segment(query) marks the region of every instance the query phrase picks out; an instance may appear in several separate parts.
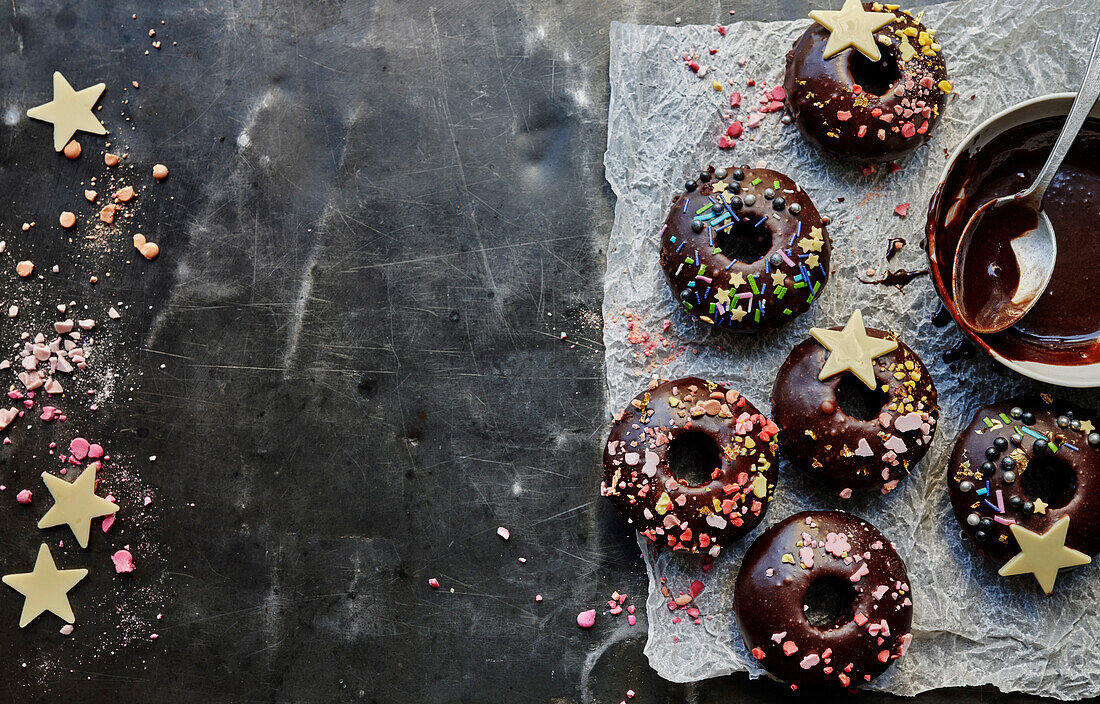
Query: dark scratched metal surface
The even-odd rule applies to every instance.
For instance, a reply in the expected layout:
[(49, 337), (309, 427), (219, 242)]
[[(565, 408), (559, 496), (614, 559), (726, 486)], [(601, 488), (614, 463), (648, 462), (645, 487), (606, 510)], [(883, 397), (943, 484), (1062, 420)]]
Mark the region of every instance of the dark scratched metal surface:
[[(81, 429), (132, 459), (157, 498), (143, 534), (150, 545), (130, 583), (113, 579), (103, 538), (69, 560), (99, 560), (97, 572), (74, 595), (81, 627), (67, 640), (47, 618), (17, 632), (18, 597), (0, 593), (0, 700), (103, 702), (618, 702), (633, 688), (638, 703), (765, 701), (785, 696), (782, 687), (731, 677), (687, 687), (661, 682), (644, 663), (645, 627), (605, 618), (590, 632), (576, 628), (575, 614), (620, 589), (643, 602), (644, 569), (624, 526), (596, 496), (605, 414), (600, 311), (603, 256), (614, 201), (603, 179), (609, 21), (708, 23), (736, 19), (778, 19), (805, 15), (805, 3), (532, 0), (423, 3), (406, 0), (159, 3), (16, 1), (1, 8), (4, 125), (0, 125), (0, 181), (6, 234), (28, 219), (52, 223), (74, 194), (70, 182), (91, 162), (63, 163), (49, 149), (49, 128), (18, 116), (48, 98), (49, 74), (59, 68), (79, 86), (106, 81), (105, 122), (136, 157), (171, 165), (171, 195), (143, 217), (164, 252), (155, 264), (116, 265), (113, 279), (94, 288), (74, 278), (55, 287), (89, 304), (131, 303), (117, 350), (128, 373), (113, 401)], [(40, 539), (10, 497), (1, 502), (0, 566), (6, 571)], [(121, 622), (120, 603), (142, 618), (163, 610), (159, 640), (95, 638)], [(39, 262), (66, 261), (72, 251), (54, 226), (18, 243)], [(30, 449), (6, 449), (0, 473), (42, 471)], [(156, 26), (166, 48), (147, 57), (149, 26)], [(133, 604), (137, 587), (157, 589), (153, 605)], [(3, 273), (5, 301), (26, 285)], [(1003, 699), (991, 691), (951, 694), (952, 699)], [(507, 543), (495, 534), (500, 524), (513, 532)]]

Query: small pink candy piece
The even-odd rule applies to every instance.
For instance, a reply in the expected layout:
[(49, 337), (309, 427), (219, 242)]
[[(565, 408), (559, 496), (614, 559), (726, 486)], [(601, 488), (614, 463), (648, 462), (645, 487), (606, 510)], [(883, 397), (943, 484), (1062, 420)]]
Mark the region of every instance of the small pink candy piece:
[(103, 518), (101, 528), (104, 533), (108, 532), (113, 525), (116, 520), (116, 514), (112, 513), (113, 514), (109, 514)]
[(506, 540), (510, 540), (510, 531), (502, 526), (497, 528), (497, 533), (502, 539)]
[(578, 626), (585, 628), (590, 628), (594, 625), (596, 617), (596, 610), (587, 610), (579, 613), (576, 618)]
[(428, 581), (430, 587), (437, 590), (440, 586), (438, 579), (434, 578), (430, 578)]
[(535, 597), (535, 601), (537, 602), (541, 602), (543, 599), (542, 595), (541, 594), (537, 594)]
[(632, 626), (635, 625), (637, 620), (635, 615), (628, 615), (628, 624)]
[(894, 209), (894, 213), (900, 217), (906, 217), (911, 204), (907, 202), (899, 205)]
[(29, 489), (24, 489), (17, 493), (16, 499), (18, 503), (23, 504), (30, 504), (32, 500), (32, 493)]
[(120, 549), (112, 555), (111, 559), (114, 564), (116, 572), (120, 574), (125, 573), (133, 572), (135, 568), (132, 555), (128, 550)]
[(89, 455), (90, 443), (85, 439), (81, 437), (77, 437), (70, 442), (69, 449), (70, 453), (78, 460), (82, 460)]

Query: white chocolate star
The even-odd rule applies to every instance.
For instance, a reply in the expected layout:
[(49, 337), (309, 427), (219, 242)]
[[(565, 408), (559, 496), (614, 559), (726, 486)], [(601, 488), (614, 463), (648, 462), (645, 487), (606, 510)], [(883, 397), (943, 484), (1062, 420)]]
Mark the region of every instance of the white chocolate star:
[(859, 0), (845, 0), (843, 7), (838, 11), (815, 10), (809, 13), (810, 17), (828, 30), (830, 34), (824, 49), (824, 58), (828, 59), (849, 46), (854, 48), (873, 61), (877, 61), (882, 57), (873, 33), (897, 18), (892, 12), (867, 12)]
[(58, 570), (48, 547), (44, 542), (40, 547), (36, 562), (32, 572), (4, 575), (2, 581), (25, 596), (25, 600), (19, 623), (20, 628), (24, 627), (45, 611), (50, 611), (69, 623), (73, 623), (75, 618), (66, 593), (89, 573), (87, 569)]
[(54, 127), (54, 149), (61, 152), (77, 130), (102, 135), (107, 134), (107, 131), (91, 110), (107, 86), (103, 82), (76, 92), (59, 71), (53, 73), (54, 99), (48, 103), (29, 109), (26, 114), (31, 118), (52, 123)]
[(1021, 551), (1000, 568), (999, 574), (1005, 576), (1029, 573), (1033, 574), (1046, 594), (1050, 595), (1053, 591), (1059, 568), (1080, 566), (1092, 561), (1087, 554), (1064, 546), (1071, 516), (1065, 515), (1057, 521), (1043, 534), (1036, 533), (1017, 524), (1011, 524), (1010, 529), (1020, 546)]
[(88, 544), (91, 522), (93, 518), (115, 513), (120, 508), (115, 504), (95, 494), (96, 474), (97, 463), (93, 463), (86, 468), (76, 480), (71, 483), (47, 472), (42, 472), (42, 477), (48, 489), (56, 502), (37, 524), (40, 529), (68, 524), (81, 547), (86, 548)]
[(829, 353), (818, 377), (822, 380), (849, 370), (869, 388), (874, 389), (876, 385), (873, 366), (874, 359), (896, 349), (898, 345), (896, 341), (868, 336), (863, 321), (861, 310), (857, 308), (841, 331), (821, 328), (811, 328), (810, 333)]

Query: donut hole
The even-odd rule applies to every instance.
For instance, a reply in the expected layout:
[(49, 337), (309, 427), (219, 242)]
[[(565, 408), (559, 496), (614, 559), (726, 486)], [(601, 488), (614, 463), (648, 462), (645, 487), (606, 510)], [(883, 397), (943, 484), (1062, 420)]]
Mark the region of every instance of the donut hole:
[(730, 229), (715, 233), (715, 244), (728, 259), (745, 263), (753, 263), (762, 259), (769, 253), (772, 245), (772, 235), (767, 226), (767, 217), (757, 218), (747, 215), (746, 219), (737, 221)]
[(856, 593), (854, 586), (850, 581), (834, 575), (825, 575), (812, 582), (805, 593), (803, 600), (804, 615), (811, 625), (823, 630), (832, 630), (850, 621), (854, 617)]
[(713, 471), (721, 465), (721, 454), (719, 446), (711, 437), (700, 431), (688, 431), (670, 439), (667, 454), (669, 469), (673, 476), (691, 486), (709, 485)]
[(1060, 508), (1069, 503), (1076, 493), (1077, 479), (1075, 471), (1069, 463), (1055, 456), (1047, 454), (1039, 454), (1029, 461), (1025, 470), (1020, 475), (1021, 486), (1026, 497), (1033, 501), (1039, 497), (1052, 509)]
[(888, 397), (877, 384), (874, 389), (870, 389), (854, 375), (849, 373), (844, 373), (841, 378), (836, 390), (836, 402), (841, 411), (847, 416), (863, 421), (868, 421), (877, 419), (887, 402)]
[(889, 55), (883, 55), (879, 61), (873, 61), (854, 49), (850, 55), (848, 67), (854, 84), (858, 84), (865, 92), (879, 96), (887, 94), (902, 77), (900, 68), (895, 60)]

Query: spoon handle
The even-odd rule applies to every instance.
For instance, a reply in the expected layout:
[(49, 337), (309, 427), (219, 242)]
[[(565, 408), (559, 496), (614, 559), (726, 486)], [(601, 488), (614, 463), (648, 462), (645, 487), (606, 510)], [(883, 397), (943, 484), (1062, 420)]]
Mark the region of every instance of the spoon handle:
[(1090, 113), (1100, 93), (1100, 31), (1098, 33), (1082, 83), (1059, 136), (1032, 189), (1033, 197), (1040, 201), (1044, 193), (1056, 174), (1064, 158), (1073, 144), (1083, 123)]

